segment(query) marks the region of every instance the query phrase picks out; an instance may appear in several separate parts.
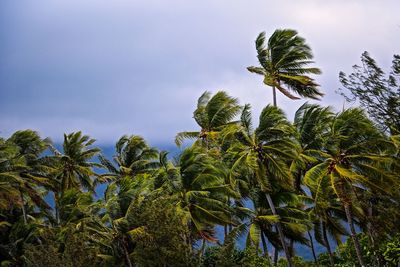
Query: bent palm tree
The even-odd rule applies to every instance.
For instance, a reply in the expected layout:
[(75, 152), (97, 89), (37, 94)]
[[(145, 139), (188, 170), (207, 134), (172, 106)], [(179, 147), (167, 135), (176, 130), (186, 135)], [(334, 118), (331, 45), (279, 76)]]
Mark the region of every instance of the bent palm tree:
[[(246, 105), (241, 116), (242, 122), (240, 126), (236, 127), (231, 127), (238, 141), (232, 145), (228, 151), (233, 157), (235, 162), (232, 166), (232, 173), (237, 174), (241, 173), (245, 167), (253, 179), (251, 183), (257, 185), (265, 195), (267, 201), (273, 215), (277, 216), (279, 215), (271, 196), (274, 191), (279, 188), (292, 188), (292, 177), (286, 161), (292, 157), (293, 153), (291, 153), (294, 147), (292, 143), (288, 138), (291, 128), (282, 111), (275, 107), (268, 105), (261, 113), (259, 125), (254, 131), (251, 126), (252, 125), (250, 111), (250, 106)], [(282, 228), (281, 222), (277, 222), (276, 227), (285, 253), (288, 260), (289, 266), (293, 266)]]
[(25, 161), (26, 167), (19, 170), (19, 175), (23, 184), (20, 189), (20, 195), (24, 220), (26, 224), (28, 220), (28, 209), (31, 205), (28, 204), (31, 202), (46, 212), (51, 208), (48, 205), (44, 200), (44, 196), (39, 193), (41, 186), (47, 189), (51, 188), (52, 184), (48, 176), (48, 157), (41, 157), (44, 151), (50, 146), (50, 139), (42, 139), (37, 132), (30, 130), (22, 130), (14, 133), (7, 141), (15, 145), (18, 149), (18, 155)]
[(291, 99), (300, 99), (291, 93), (291, 91), (302, 97), (317, 99), (323, 95), (318, 88), (318, 84), (315, 83), (314, 79), (307, 75), (312, 74), (321, 74), (320, 68), (310, 67), (306, 67), (314, 61), (311, 61), (313, 57), (310, 47), (305, 43), (305, 39), (297, 35), (296, 30), (286, 29), (277, 29), (271, 36), (268, 41), (267, 46), (265, 46), (265, 32), (260, 33), (256, 40), (257, 57), (261, 67), (255, 67), (253, 66), (246, 68), (251, 72), (264, 76), (264, 84), (272, 87), (273, 93), (273, 103), (276, 107), (276, 88), (286, 96)]
[(110, 161), (101, 155), (99, 157), (102, 164), (107, 168), (110, 173), (103, 176), (108, 177), (116, 177), (119, 179), (125, 176), (133, 177), (139, 174), (145, 173), (155, 169), (160, 165), (156, 160), (158, 157), (158, 150), (154, 148), (148, 146), (145, 140), (140, 136), (136, 135), (129, 136), (123, 135), (117, 142), (115, 146), (116, 150), (116, 155), (114, 155), (113, 159), (117, 166), (116, 166)]
[(175, 140), (176, 143), (179, 147), (184, 139), (194, 139), (198, 140), (206, 147), (210, 146), (210, 141), (214, 140), (218, 134), (226, 125), (230, 124), (235, 117), (240, 111), (240, 107), (236, 98), (229, 97), (226, 92), (222, 91), (217, 92), (212, 98), (210, 92), (205, 91), (198, 100), (197, 107), (193, 114), (194, 119), (201, 128), (200, 132), (198, 131), (188, 132), (188, 131), (177, 133)]
[(383, 177), (382, 181), (386, 180), (385, 184), (391, 184), (386, 181), (394, 181), (393, 176), (381, 169), (376, 168), (377, 164), (387, 164), (391, 162), (390, 157), (382, 153), (389, 142), (385, 141), (373, 124), (364, 114), (361, 109), (350, 109), (339, 113), (333, 121), (330, 128), (330, 132), (325, 145), (325, 149), (319, 153), (321, 162), (312, 168), (305, 174), (304, 181), (310, 188), (315, 188), (315, 202), (318, 202), (323, 190), (324, 185), (329, 185), (340, 201), (344, 208), (346, 216), (360, 265), (364, 266), (364, 261), (354, 227), (352, 211), (353, 211), (354, 191), (354, 187), (373, 188), (380, 190), (384, 190), (384, 183), (370, 179), (371, 174)]
[(224, 175), (214, 160), (205, 153), (201, 147), (194, 146), (185, 150), (180, 157), (178, 169), (179, 171), (179, 182), (174, 193), (177, 205), (182, 212), (186, 215), (187, 221), (193, 228), (194, 234), (199, 236), (204, 240), (215, 241), (209, 229), (216, 224), (227, 225), (231, 223), (230, 211), (230, 207), (227, 203), (228, 197), (235, 198), (239, 195), (231, 189), (230, 185), (225, 184)]
[(95, 167), (102, 167), (102, 165), (89, 161), (100, 152), (100, 149), (95, 147), (91, 147), (95, 140), (86, 135), (84, 135), (79, 131), (68, 135), (64, 134), (63, 153), (59, 152), (56, 148), (52, 148), (55, 155), (54, 157), (55, 161), (53, 171), (57, 185), (54, 190), (56, 209), (56, 217), (57, 223), (60, 223), (59, 218), (59, 209), (58, 204), (59, 200), (63, 195), (65, 191), (72, 188), (83, 189), (94, 191), (94, 177), (98, 176), (93, 169)]

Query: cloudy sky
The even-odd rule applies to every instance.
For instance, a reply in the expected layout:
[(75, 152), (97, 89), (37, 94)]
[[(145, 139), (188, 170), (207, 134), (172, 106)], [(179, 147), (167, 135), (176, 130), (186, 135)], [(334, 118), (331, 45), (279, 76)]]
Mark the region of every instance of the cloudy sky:
[[(361, 53), (366, 50), (383, 66), (389, 66), (393, 54), (400, 54), (400, 2), (396, 0), (377, 1), (369, 0), (307, 0), (255, 1), (241, 0), (229, 1), (207, 0), (199, 1), (177, 0), (149, 0), (145, 1), (123, 0), (45, 0), (29, 1), (1, 0), (0, 8), (0, 136), (7, 136), (19, 129), (32, 128), (56, 141), (61, 140), (63, 133), (80, 130), (99, 140), (100, 144), (112, 144), (123, 134), (141, 134), (154, 145), (172, 144), (175, 132), (197, 129), (191, 116), (198, 98), (206, 89), (213, 92), (223, 90), (240, 99), (241, 103), (251, 103), (256, 117), (264, 105), (271, 102), (271, 90), (263, 85), (261, 77), (247, 72), (246, 67), (257, 64), (254, 41), (259, 32), (264, 31), (269, 35), (277, 28), (294, 28), (305, 38), (314, 51), (316, 65), (324, 71), (317, 79), (326, 95), (322, 101), (324, 105), (332, 105), (339, 109), (343, 106), (343, 99), (336, 94), (339, 70), (350, 72), (352, 65), (358, 63)], [(294, 110), (305, 101), (290, 101), (278, 96), (278, 103), (292, 118)]]

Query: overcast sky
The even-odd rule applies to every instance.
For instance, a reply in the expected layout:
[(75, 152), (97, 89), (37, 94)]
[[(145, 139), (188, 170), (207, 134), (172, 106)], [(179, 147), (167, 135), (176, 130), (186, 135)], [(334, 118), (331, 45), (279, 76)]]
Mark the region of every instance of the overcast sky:
[[(254, 41), (260, 31), (265, 31), (269, 36), (276, 28), (294, 28), (305, 38), (314, 52), (316, 64), (324, 73), (317, 78), (325, 95), (321, 103), (341, 109), (344, 100), (334, 92), (339, 87), (338, 74), (341, 69), (349, 74), (352, 65), (359, 63), (361, 53), (367, 49), (381, 66), (389, 67), (393, 54), (400, 54), (400, 1), (345, 0), (259, 1), (240, 0), (230, 1), (204, 0), (200, 1), (176, 0), (148, 0), (144, 1), (124, 0), (41, 0), (29, 1), (1, 0), (0, 5), (0, 136), (6, 137), (16, 130), (29, 128), (34, 129), (56, 141), (62, 140), (62, 133), (80, 130), (97, 139), (100, 144), (113, 144), (122, 134), (138, 134), (144, 136), (152, 145), (171, 144), (176, 133), (180, 131), (198, 129), (191, 116), (198, 97), (206, 90), (213, 92), (224, 89), (231, 95), (239, 98), (241, 103), (251, 103), (256, 117), (264, 105), (271, 103), (272, 91), (262, 84), (262, 78), (246, 71), (246, 67), (257, 64)], [(290, 101), (279, 95), (278, 103), (291, 118), (294, 111), (306, 100)]]

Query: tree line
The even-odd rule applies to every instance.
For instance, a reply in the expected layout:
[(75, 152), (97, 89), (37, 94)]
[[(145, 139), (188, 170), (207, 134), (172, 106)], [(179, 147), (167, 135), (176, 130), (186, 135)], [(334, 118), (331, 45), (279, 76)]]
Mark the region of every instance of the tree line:
[[(273, 89), (273, 105), (265, 106), (256, 122), (253, 118), (250, 104), (241, 105), (237, 99), (222, 91), (213, 94), (206, 92), (200, 96), (193, 116), (199, 127), (197, 131), (178, 132), (175, 141), (180, 148), (189, 139), (177, 157), (171, 158), (168, 153), (152, 147), (139, 135), (125, 135), (117, 141), (112, 159), (105, 157), (92, 138), (79, 132), (65, 134), (61, 149), (31, 129), (18, 131), (7, 138), (0, 138), (0, 266), (330, 266), (396, 266), (400, 259), (400, 186), (400, 122), (400, 58), (395, 54), (391, 71), (387, 77), (367, 52), (362, 55), (362, 67), (354, 66), (354, 74), (339, 73), (343, 88), (340, 93), (350, 100), (356, 100), (363, 108), (351, 108), (336, 112), (330, 107), (305, 103), (296, 112), (291, 122), (276, 102), (277, 91), (292, 99), (303, 97), (317, 99), (323, 96), (312, 75), (321, 73), (318, 68), (309, 66), (313, 63), (311, 49), (295, 30), (276, 30), (267, 40), (264, 32), (255, 41), (259, 66), (248, 67), (249, 71), (263, 76), (263, 83)], [(308, 246), (314, 260), (307, 262), (296, 255), (295, 244)], [(318, 255), (315, 249), (316, 242), (326, 248), (326, 252)], [(105, 188), (104, 195), (96, 195), (96, 188), (100, 185)], [(239, 238), (245, 239), (245, 249), (238, 249)], [(217, 238), (217, 227), (223, 230), (223, 238)]]

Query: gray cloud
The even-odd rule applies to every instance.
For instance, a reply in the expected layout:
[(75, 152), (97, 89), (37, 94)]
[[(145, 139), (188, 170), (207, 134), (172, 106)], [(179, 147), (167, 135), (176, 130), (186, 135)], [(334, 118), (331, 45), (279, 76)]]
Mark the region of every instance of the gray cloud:
[[(154, 143), (171, 143), (177, 131), (196, 129), (191, 116), (198, 97), (204, 90), (216, 91), (222, 89), (239, 98), (244, 103), (252, 103), (256, 116), (271, 99), (270, 89), (263, 86), (260, 78), (247, 72), (245, 68), (249, 65), (257, 64), (254, 49), (254, 40), (259, 32), (264, 30), (271, 34), (275, 28), (296, 28), (314, 50), (316, 63), (325, 71), (318, 79), (326, 94), (322, 103), (342, 108), (343, 100), (333, 92), (339, 87), (337, 77), (340, 70), (351, 71), (351, 66), (358, 62), (362, 51), (367, 50), (383, 65), (388, 66), (393, 53), (399, 53), (400, 23), (397, 15), (400, 5), (395, 1), (378, 2), (374, 1), (310, 1), (204, 1), (113, 1), (97, 0), (83, 1), (71, 0), (13, 1), (1, 2), (0, 27), (0, 129), (2, 137), (22, 128), (34, 128), (58, 141), (62, 138), (62, 133), (80, 129), (104, 143), (112, 143), (123, 134), (141, 134)], [(290, 116), (304, 101), (292, 102), (279, 96), (278, 102)]]

